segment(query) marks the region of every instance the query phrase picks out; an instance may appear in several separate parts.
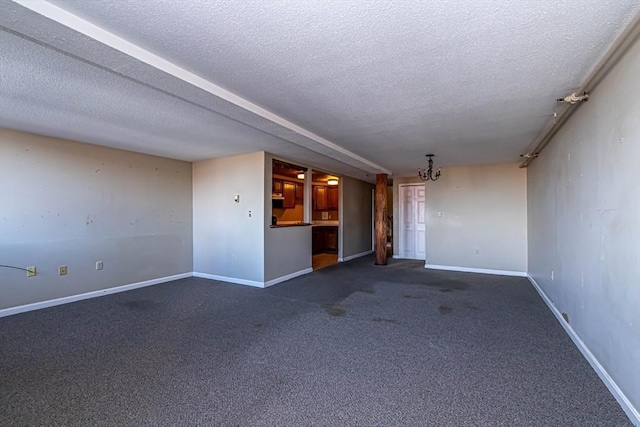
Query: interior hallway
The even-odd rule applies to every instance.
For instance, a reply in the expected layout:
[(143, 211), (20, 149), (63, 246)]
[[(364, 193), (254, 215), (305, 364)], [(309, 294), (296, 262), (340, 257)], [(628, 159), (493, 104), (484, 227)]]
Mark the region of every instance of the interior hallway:
[(12, 316), (0, 318), (0, 415), (3, 425), (73, 424), (78, 425), (401, 425), (630, 425), (626, 416), (526, 279), (509, 277), (425, 270), (421, 261), (389, 260), (389, 266), (375, 267), (371, 255), (264, 289), (191, 278)]

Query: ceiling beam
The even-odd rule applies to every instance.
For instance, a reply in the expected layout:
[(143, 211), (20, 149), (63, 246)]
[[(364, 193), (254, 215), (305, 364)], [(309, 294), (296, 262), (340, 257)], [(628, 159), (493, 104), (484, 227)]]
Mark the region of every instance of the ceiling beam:
[(141, 47), (44, 0), (11, 0), (15, 3), (45, 17), (93, 39), (155, 68), (263, 118), (303, 136), (325, 147), (370, 167), (374, 173), (392, 174), (389, 170), (366, 159), (266, 109), (259, 106), (240, 96), (217, 85)]

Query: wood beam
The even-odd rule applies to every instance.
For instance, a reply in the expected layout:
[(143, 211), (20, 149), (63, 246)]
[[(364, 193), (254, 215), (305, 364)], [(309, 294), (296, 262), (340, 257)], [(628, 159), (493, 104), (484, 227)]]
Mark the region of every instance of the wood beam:
[(386, 243), (387, 237), (387, 214), (386, 210), (387, 204), (387, 174), (377, 174), (376, 177), (375, 202), (375, 265), (387, 265), (387, 247)]

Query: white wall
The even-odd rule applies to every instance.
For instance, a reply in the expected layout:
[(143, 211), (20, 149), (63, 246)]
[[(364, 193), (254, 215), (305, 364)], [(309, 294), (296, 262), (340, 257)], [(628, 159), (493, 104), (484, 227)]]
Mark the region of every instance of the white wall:
[(589, 101), (581, 106), (528, 169), (529, 191), (529, 273), (559, 311), (567, 315), (569, 325), (638, 411), (640, 407), (640, 217), (639, 209), (640, 189), (640, 42), (636, 42), (630, 51), (591, 94)]
[[(247, 281), (260, 286), (264, 281), (265, 201), (265, 152), (255, 152), (253, 153), (195, 162), (193, 168), (193, 272)], [(240, 195), (240, 203), (234, 202), (234, 195)]]
[[(24, 271), (0, 268), (0, 308), (14, 307), (189, 272), (192, 264), (192, 226), (191, 163), (1, 129), (0, 134), (0, 264), (22, 267), (37, 266), (37, 276), (28, 279)], [(58, 268), (61, 264), (69, 267), (67, 276), (58, 276)], [(104, 270), (95, 271), (96, 261), (104, 261)]]
[(374, 187), (372, 184), (348, 177), (344, 177), (340, 180), (342, 197), (339, 214), (340, 216), (340, 224), (342, 228), (342, 255), (343, 259), (348, 259), (353, 256), (361, 254), (372, 250), (372, 191)]
[(442, 175), (438, 181), (426, 183), (426, 232), (427, 264), (432, 265), (470, 268), (525, 273), (527, 269), (527, 203), (526, 170), (518, 168), (518, 163), (510, 163), (446, 168), (442, 170)]

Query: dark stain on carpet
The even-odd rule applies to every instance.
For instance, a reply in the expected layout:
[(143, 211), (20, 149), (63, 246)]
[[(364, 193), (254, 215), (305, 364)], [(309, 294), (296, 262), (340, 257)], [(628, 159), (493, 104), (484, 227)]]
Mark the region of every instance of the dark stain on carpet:
[(447, 314), (451, 312), (452, 310), (452, 308), (448, 306), (445, 305), (441, 305), (438, 310), (442, 314)]
[(335, 306), (336, 305), (330, 304), (325, 304), (324, 306), (325, 310), (330, 316), (337, 317), (343, 316), (346, 312), (347, 311), (343, 309)]

